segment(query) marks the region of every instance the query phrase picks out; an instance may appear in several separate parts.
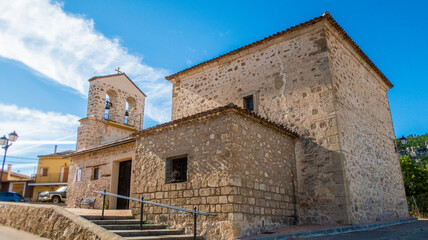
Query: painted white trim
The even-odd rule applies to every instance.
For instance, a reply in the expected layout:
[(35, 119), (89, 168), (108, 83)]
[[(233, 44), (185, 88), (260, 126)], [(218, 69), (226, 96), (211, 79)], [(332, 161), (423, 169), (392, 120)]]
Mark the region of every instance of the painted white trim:
[(62, 166), (60, 172), (60, 176), (59, 181), (62, 182), (63, 178), (64, 170), (64, 166)]
[(27, 182), (24, 182), (24, 184), (23, 193), (22, 195), (25, 199), (25, 195), (27, 184)]

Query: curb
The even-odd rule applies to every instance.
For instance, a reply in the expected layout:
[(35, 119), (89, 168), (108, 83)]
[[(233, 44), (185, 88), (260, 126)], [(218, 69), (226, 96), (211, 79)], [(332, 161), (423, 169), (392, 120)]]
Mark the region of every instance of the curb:
[(275, 235), (267, 236), (254, 237), (236, 238), (236, 240), (241, 240), (239, 239), (246, 240), (284, 240), (290, 238), (301, 237), (305, 238), (306, 237), (315, 237), (322, 236), (331, 235), (361, 231), (370, 230), (391, 226), (405, 223), (414, 222), (418, 220), (417, 218), (405, 218), (407, 219), (395, 220), (386, 222), (370, 224), (358, 225), (354, 225), (345, 227), (333, 228), (329, 229), (312, 231), (292, 233)]

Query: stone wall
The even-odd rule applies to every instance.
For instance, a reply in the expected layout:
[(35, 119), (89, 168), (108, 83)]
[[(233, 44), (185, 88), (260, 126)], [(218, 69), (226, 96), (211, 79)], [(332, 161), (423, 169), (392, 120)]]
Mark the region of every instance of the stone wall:
[[(68, 207), (77, 207), (77, 201), (84, 197), (87, 198), (96, 198), (95, 204), (95, 208), (102, 208), (102, 195), (91, 192), (94, 191), (102, 191), (106, 188), (107, 192), (117, 193), (118, 175), (119, 161), (132, 160), (134, 165), (135, 149), (135, 142), (130, 143), (122, 144), (120, 145), (71, 157), (68, 182), (67, 199), (66, 203)], [(110, 209), (116, 209), (116, 198), (110, 197), (106, 197)], [(78, 168), (82, 168), (82, 182), (76, 182), (76, 171)], [(92, 179), (93, 174), (93, 170), (95, 167), (99, 167), (99, 179), (95, 180)], [(133, 174), (131, 178), (132, 181)]]
[[(87, 118), (81, 120), (81, 126), (79, 127), (77, 143), (77, 151), (84, 149), (90, 146), (97, 145), (103, 142), (128, 136), (130, 132), (142, 129), (144, 113), (145, 95), (122, 73), (117, 75), (113, 75), (101, 77), (97, 77), (90, 80), (90, 83), (88, 99)], [(110, 130), (104, 128), (105, 121), (106, 94), (109, 94), (111, 105), (108, 117), (109, 122), (119, 124), (124, 126), (116, 126), (118, 129), (113, 136), (109, 136), (113, 125), (109, 126)], [(125, 122), (125, 114), (127, 101), (128, 103), (128, 110), (129, 116), (126, 124)], [(88, 122), (88, 119), (93, 120)]]
[(172, 119), (175, 119), (216, 107), (225, 105), (231, 102), (243, 107), (243, 97), (249, 94), (253, 94), (255, 98), (255, 111), (273, 121), (285, 124), (290, 128), (295, 130), (305, 137), (311, 139), (312, 144), (304, 144), (312, 147), (303, 152), (305, 158), (300, 158), (297, 171), (300, 178), (298, 190), (302, 197), (299, 198), (301, 214), (300, 220), (304, 223), (349, 223), (346, 210), (346, 203), (342, 164), (337, 156), (340, 152), (337, 119), (334, 102), (333, 87), (331, 81), (330, 68), (324, 22), (318, 23), (282, 36), (256, 47), (250, 48), (210, 65), (199, 71), (196, 70), (172, 80), (173, 90)]
[(93, 147), (107, 142), (112, 141), (128, 136), (132, 133), (137, 129), (122, 125), (106, 120), (98, 120), (93, 117), (89, 117), (80, 120), (80, 125), (78, 129), (79, 136), (76, 147), (78, 151)]
[(338, 117), (339, 137), (349, 198), (348, 209), (352, 223), (377, 221), (407, 217), (408, 213), (402, 176), (398, 155), (395, 151), (395, 140), (387, 93), (388, 87), (383, 81), (380, 76), (371, 69), (364, 60), (351, 49), (334, 30), (328, 30), (327, 35), (333, 82), (333, 87), (336, 97), (336, 102)]
[(69, 212), (61, 207), (49, 205), (14, 203), (0, 202), (0, 224), (11, 227), (18, 228), (21, 230), (50, 239), (62, 240), (71, 239), (91, 240), (104, 239), (104, 240), (111, 239), (117, 240), (122, 238), (95, 224)]
[[(133, 197), (139, 198), (143, 196), (145, 200), (191, 209), (195, 206), (201, 211), (218, 214), (217, 216), (199, 217), (201, 223), (198, 228), (198, 233), (209, 239), (232, 239), (238, 236), (258, 232), (264, 229), (287, 225), (291, 221), (288, 217), (294, 214), (292, 178), (294, 155), (294, 143), (292, 138), (262, 126), (252, 120), (246, 120), (242, 116), (228, 112), (213, 116), (200, 118), (193, 120), (181, 125), (171, 125), (160, 130), (143, 134), (136, 139), (138, 148), (133, 173), (135, 181), (131, 192)], [(188, 232), (192, 231), (193, 217), (189, 214), (181, 214), (163, 208), (146, 205), (144, 209), (144, 218), (159, 223), (165, 223), (172, 227), (185, 228)], [(165, 176), (166, 158), (184, 155), (188, 157), (187, 182), (165, 184)], [(133, 214), (139, 214), (139, 204), (133, 204)]]
[(298, 208), (297, 204), (296, 191), (297, 187), (295, 162), (295, 140), (291, 137), (279, 133), (275, 130), (256, 124), (251, 120), (235, 117), (232, 124), (234, 159), (238, 164), (233, 170), (235, 178), (237, 182), (237, 190), (238, 195), (234, 196), (234, 225), (241, 227), (240, 231), (242, 235), (246, 235), (255, 234), (280, 227), (288, 226), (297, 223), (297, 215)]

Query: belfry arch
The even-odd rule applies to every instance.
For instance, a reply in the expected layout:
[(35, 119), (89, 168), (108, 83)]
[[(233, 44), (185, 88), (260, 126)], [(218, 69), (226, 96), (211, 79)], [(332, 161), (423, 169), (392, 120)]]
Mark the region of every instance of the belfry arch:
[(136, 118), (138, 117), (138, 114), (136, 112), (136, 101), (134, 98), (130, 97), (126, 98), (126, 103), (125, 120), (125, 124), (131, 125), (135, 125), (136, 122), (138, 122)]
[(87, 117), (80, 120), (80, 124), (78, 132), (78, 141), (76, 149), (80, 150), (117, 139), (129, 136), (129, 134), (138, 130), (142, 129), (144, 113), (145, 94), (123, 73), (119, 74), (95, 77), (89, 80), (90, 84), (89, 89), (88, 100)]
[(114, 121), (117, 115), (118, 108), (120, 104), (118, 103), (117, 94), (116, 92), (112, 90), (108, 90), (105, 95), (106, 100), (105, 98), (104, 114), (104, 118), (109, 120), (113, 120)]

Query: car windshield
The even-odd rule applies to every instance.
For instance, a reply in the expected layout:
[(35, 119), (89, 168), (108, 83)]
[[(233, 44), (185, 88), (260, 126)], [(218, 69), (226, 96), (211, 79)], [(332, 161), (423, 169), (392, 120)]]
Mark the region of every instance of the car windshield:
[(68, 187), (64, 186), (59, 188), (55, 191), (58, 192), (65, 192), (67, 188)]

